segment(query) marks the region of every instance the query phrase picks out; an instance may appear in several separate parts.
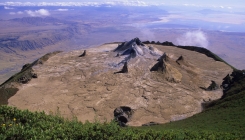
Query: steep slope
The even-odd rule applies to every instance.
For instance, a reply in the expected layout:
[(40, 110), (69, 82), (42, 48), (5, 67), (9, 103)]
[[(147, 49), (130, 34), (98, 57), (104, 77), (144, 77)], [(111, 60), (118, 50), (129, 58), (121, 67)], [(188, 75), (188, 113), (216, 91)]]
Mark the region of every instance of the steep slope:
[[(222, 62), (217, 61), (202, 54), (195, 52), (177, 48), (175, 47), (151, 44), (147, 46), (141, 42), (137, 37), (131, 41), (120, 44), (106, 44), (99, 47), (88, 49), (84, 57), (79, 57), (83, 51), (75, 51), (67, 53), (61, 53), (54, 56), (42, 65), (38, 65), (33, 67), (34, 72), (38, 75), (38, 79), (33, 79), (27, 84), (23, 84), (18, 87), (19, 91), (8, 100), (8, 104), (23, 109), (28, 109), (32, 111), (39, 111), (43, 110), (48, 113), (57, 111), (57, 108), (63, 116), (70, 118), (77, 116), (79, 120), (83, 121), (87, 120), (92, 121), (96, 119), (103, 121), (113, 119), (113, 111), (117, 108), (122, 106), (129, 107), (132, 111), (133, 115), (129, 118), (128, 124), (138, 126), (151, 121), (162, 123), (184, 119), (202, 111), (202, 103), (218, 99), (222, 96), (222, 89), (218, 89), (210, 91), (206, 90), (214, 80), (220, 86), (224, 77), (233, 70), (230, 67)], [(162, 71), (150, 71), (158, 62), (162, 62)], [(128, 73), (114, 73), (120, 71), (124, 65), (127, 62)], [(177, 63), (176, 61), (181, 55), (184, 59), (186, 63)]]

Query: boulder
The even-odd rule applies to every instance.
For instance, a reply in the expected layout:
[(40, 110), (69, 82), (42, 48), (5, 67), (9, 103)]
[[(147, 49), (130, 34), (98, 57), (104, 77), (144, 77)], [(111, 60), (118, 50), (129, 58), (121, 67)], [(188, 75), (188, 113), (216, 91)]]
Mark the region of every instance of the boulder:
[(131, 118), (133, 113), (131, 108), (126, 106), (122, 106), (117, 108), (114, 110), (114, 119), (118, 124), (119, 125), (123, 127), (127, 125), (125, 124), (130, 121), (130, 117)]
[(38, 77), (36, 73), (32, 73), (32, 78), (37, 78)]
[(78, 57), (84, 57), (86, 54), (86, 50), (84, 50), (83, 54), (82, 54)]
[(128, 69), (127, 62), (125, 62), (123, 67), (122, 70), (118, 71), (119, 72), (114, 72), (114, 74), (121, 73), (128, 73)]

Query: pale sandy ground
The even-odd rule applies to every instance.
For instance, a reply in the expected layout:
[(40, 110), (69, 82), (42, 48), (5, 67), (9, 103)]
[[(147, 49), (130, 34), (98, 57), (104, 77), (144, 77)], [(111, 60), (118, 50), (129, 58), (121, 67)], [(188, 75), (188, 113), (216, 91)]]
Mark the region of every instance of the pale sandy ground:
[[(222, 90), (208, 91), (203, 90), (198, 87), (208, 87), (212, 80), (221, 85), (222, 80), (227, 74), (232, 72), (232, 69), (224, 63), (215, 61), (211, 58), (199, 53), (167, 46), (152, 45), (162, 52), (166, 52), (172, 60), (168, 63), (182, 74), (181, 82), (176, 83), (167, 81), (162, 73), (154, 72), (150, 72), (150, 68), (157, 63), (157, 57), (148, 57), (140, 56), (129, 62), (129, 73), (125, 74), (112, 74), (123, 67), (113, 67), (112, 65), (121, 61), (123, 57), (115, 57), (116, 53), (110, 51), (118, 46), (118, 44), (108, 44), (95, 48), (87, 49), (87, 56), (83, 57), (78, 57), (84, 50), (61, 53), (54, 56), (42, 65), (35, 66), (34, 70), (38, 75), (38, 79), (32, 79), (30, 83), (22, 85), (16, 95), (9, 99), (9, 105), (17, 107), (21, 109), (28, 109), (32, 111), (44, 111), (49, 114), (59, 111), (62, 116), (69, 118), (76, 116), (79, 120), (84, 122), (87, 120), (91, 122), (95, 120), (106, 121), (113, 119), (113, 113), (114, 109), (120, 106), (128, 106), (135, 110), (129, 125), (138, 126), (151, 121), (162, 123), (183, 119), (191, 116), (202, 111), (201, 104), (204, 101), (219, 99), (222, 95)], [(181, 54), (190, 65), (178, 65), (175, 61)]]

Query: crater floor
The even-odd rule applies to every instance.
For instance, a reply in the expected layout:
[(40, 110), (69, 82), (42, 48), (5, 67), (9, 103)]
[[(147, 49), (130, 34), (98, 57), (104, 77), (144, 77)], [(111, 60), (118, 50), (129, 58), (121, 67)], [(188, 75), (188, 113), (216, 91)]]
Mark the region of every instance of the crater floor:
[[(79, 120), (85, 122), (86, 120), (91, 121), (97, 120), (104, 121), (109, 121), (114, 118), (113, 113), (114, 109), (121, 106), (127, 106), (133, 109), (133, 114), (131, 120), (128, 124), (134, 126), (138, 126), (150, 122), (166, 123), (166, 122), (184, 119), (202, 111), (201, 103), (208, 101), (217, 99), (222, 96), (222, 89), (210, 91), (205, 90), (199, 87), (208, 87), (214, 80), (219, 86), (222, 82), (222, 80), (227, 74), (232, 72), (232, 69), (227, 65), (221, 62), (216, 61), (203, 54), (170, 46), (154, 45), (149, 44), (145, 47), (152, 47), (158, 50), (161, 54), (166, 53), (170, 60), (167, 63), (182, 75), (181, 80), (177, 82), (167, 80), (163, 73), (149, 70), (157, 63), (158, 56), (138, 56), (132, 59), (128, 63), (128, 73), (122, 73), (114, 74), (114, 72), (120, 71), (123, 65), (116, 65), (126, 58), (122, 56), (116, 57), (117, 53), (113, 51), (118, 46), (117, 42), (113, 44), (106, 44), (95, 48), (91, 48), (86, 51), (87, 56), (81, 57), (77, 57), (83, 53), (83, 50), (68, 52), (64, 52), (51, 57), (47, 62), (42, 65), (38, 65), (33, 68), (38, 77), (37, 79), (32, 79), (28, 84), (24, 84), (19, 87), (19, 92), (9, 99), (9, 105), (17, 107), (21, 109), (28, 109), (32, 111), (44, 111), (47, 113), (56, 113), (58, 110), (62, 116), (69, 118), (76, 116)], [(186, 63), (180, 64), (175, 61), (182, 55)]]

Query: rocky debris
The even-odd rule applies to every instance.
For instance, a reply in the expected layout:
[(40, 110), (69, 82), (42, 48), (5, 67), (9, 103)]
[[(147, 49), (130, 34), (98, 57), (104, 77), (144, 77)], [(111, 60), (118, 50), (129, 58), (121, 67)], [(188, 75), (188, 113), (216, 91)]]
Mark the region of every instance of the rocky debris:
[(128, 73), (128, 65), (127, 67), (128, 63), (126, 62), (125, 62), (123, 67), (121, 71), (115, 72), (114, 73), (114, 74), (119, 73)]
[(78, 57), (84, 57), (86, 54), (86, 50), (84, 50), (83, 54), (82, 54)]
[(119, 125), (123, 127), (125, 127), (127, 122), (129, 122), (131, 117), (132, 117), (133, 111), (130, 107), (124, 106), (123, 106), (116, 108), (114, 111), (114, 118), (116, 122), (118, 122)]
[(142, 124), (142, 126), (148, 126), (159, 125), (159, 123), (153, 122), (148, 122), (150, 123)]

